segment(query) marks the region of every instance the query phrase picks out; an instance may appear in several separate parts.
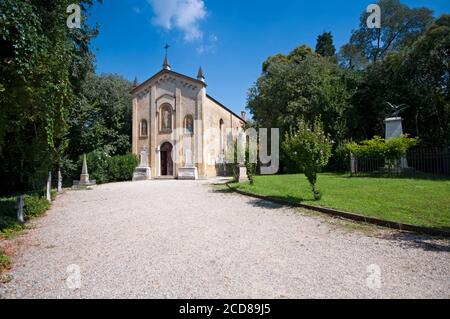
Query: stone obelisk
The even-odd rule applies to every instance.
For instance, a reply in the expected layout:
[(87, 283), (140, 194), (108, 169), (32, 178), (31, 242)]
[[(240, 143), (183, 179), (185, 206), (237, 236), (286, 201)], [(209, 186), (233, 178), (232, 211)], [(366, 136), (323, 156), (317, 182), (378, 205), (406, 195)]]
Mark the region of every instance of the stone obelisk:
[(78, 181), (74, 181), (74, 183), (73, 187), (76, 188), (81, 188), (91, 186), (96, 184), (96, 181), (92, 180), (89, 179), (89, 176), (87, 164), (86, 155), (84, 155), (83, 160), (82, 171), (80, 175), (80, 180)]
[(80, 177), (80, 185), (84, 185), (89, 184), (89, 177), (88, 170), (87, 166), (86, 155), (84, 155), (83, 160), (82, 171)]

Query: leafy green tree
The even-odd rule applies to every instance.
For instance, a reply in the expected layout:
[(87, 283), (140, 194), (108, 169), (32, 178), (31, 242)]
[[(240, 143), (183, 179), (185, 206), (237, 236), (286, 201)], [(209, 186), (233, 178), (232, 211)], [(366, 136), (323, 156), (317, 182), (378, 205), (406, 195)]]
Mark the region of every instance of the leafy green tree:
[[(411, 126), (411, 131), (415, 131), (416, 135), (431, 145), (440, 146), (450, 145), (450, 27), (450, 14), (445, 14), (435, 21), (404, 55), (400, 56), (398, 60), (393, 63), (406, 56), (406, 59), (400, 65), (398, 76), (404, 78), (398, 82), (407, 87), (404, 97), (410, 97), (406, 103), (411, 107), (406, 111), (409, 128)], [(403, 81), (407, 77), (409, 81)]]
[(363, 70), (367, 66), (368, 62), (367, 58), (363, 54), (358, 46), (354, 44), (349, 43), (342, 46), (339, 53), (338, 59), (340, 63), (341, 67), (353, 70)]
[(315, 52), (319, 54), (324, 57), (334, 57), (336, 53), (336, 49), (333, 43), (333, 37), (331, 32), (324, 32), (324, 33), (318, 36), (317, 41)]
[(355, 139), (364, 140), (383, 133), (384, 129), (383, 121), (389, 110), (388, 102), (398, 105), (404, 104), (408, 108), (401, 114), (403, 118), (404, 131), (420, 138), (422, 146), (444, 147), (450, 144), (450, 127), (449, 60), (448, 52), (450, 51), (450, 15), (444, 15), (438, 19), (408, 48), (403, 49), (398, 52), (392, 52), (383, 59), (369, 66), (364, 72), (357, 91), (352, 100), (352, 120), (348, 122), (351, 136)]
[(286, 136), (282, 146), (285, 152), (289, 157), (301, 170), (305, 175), (310, 183), (315, 200), (320, 200), (321, 196), (321, 192), (316, 188), (317, 180), (317, 174), (326, 166), (331, 155), (332, 147), (332, 143), (330, 139), (324, 132), (322, 124), (319, 120), (316, 120), (313, 126), (308, 125), (304, 120), (300, 120), (297, 130), (291, 129), (289, 133), (286, 133)]
[[(383, 58), (390, 52), (397, 51), (410, 45), (416, 40), (433, 21), (433, 15), (432, 11), (426, 8), (411, 8), (403, 4), (398, 0), (379, 0), (378, 3), (381, 9), (381, 29), (369, 29), (367, 26), (367, 19), (370, 14), (364, 11), (361, 15), (359, 29), (353, 31), (350, 40), (350, 46), (345, 46), (341, 52), (341, 56), (353, 60), (353, 64), (358, 56), (365, 58), (373, 63)], [(352, 61), (343, 64), (351, 65)]]
[(71, 109), (69, 114), (70, 134), (70, 139), (69, 150), (71, 158), (77, 158), (79, 155), (97, 150), (107, 151), (109, 155), (124, 154), (130, 152), (131, 148), (132, 122), (131, 123), (132, 113), (131, 107), (132, 103), (130, 92), (132, 88), (132, 83), (120, 76), (111, 74), (97, 75), (90, 72), (81, 87), (79, 103), (78, 108)]
[[(318, 116), (322, 118), (325, 131), (338, 141), (348, 139), (347, 116), (350, 105), (350, 99), (356, 89), (357, 81), (350, 71), (340, 69), (334, 62), (329, 59), (319, 56), (306, 46), (300, 46), (292, 51), (288, 56), (277, 55), (269, 58), (263, 65), (265, 70), (256, 82), (255, 86), (250, 89), (248, 96), (247, 108), (251, 111), (257, 127), (275, 127), (280, 128), (282, 136), (298, 123), (298, 118), (304, 118), (307, 123), (313, 123)], [(289, 166), (290, 161), (282, 154), (281, 163), (286, 168), (294, 171), (298, 168)]]

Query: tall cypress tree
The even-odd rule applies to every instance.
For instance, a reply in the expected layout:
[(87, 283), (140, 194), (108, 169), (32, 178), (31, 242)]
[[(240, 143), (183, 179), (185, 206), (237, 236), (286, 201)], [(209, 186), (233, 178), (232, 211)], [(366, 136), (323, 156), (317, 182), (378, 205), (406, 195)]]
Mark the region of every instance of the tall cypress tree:
[(335, 56), (336, 52), (336, 49), (333, 43), (333, 37), (331, 33), (332, 32), (325, 32), (317, 37), (316, 52), (317, 53), (324, 57), (331, 57)]

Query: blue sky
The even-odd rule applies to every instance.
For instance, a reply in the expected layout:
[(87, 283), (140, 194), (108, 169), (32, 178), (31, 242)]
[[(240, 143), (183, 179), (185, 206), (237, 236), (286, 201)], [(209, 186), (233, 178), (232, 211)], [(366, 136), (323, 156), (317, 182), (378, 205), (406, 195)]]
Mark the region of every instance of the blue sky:
[[(279, 0), (275, 1), (261, 0), (117, 0), (104, 0), (103, 5), (95, 5), (89, 19), (90, 23), (98, 22), (100, 26), (100, 33), (93, 43), (93, 48), (96, 53), (97, 73), (117, 73), (132, 81), (136, 75), (140, 83), (161, 69), (164, 55), (163, 46), (167, 43), (172, 46), (169, 50), (169, 60), (174, 71), (195, 77), (199, 66), (202, 65), (208, 86), (207, 92), (239, 114), (245, 108), (247, 92), (261, 73), (261, 64), (268, 56), (278, 53), (287, 53), (300, 44), (306, 44), (314, 48), (317, 36), (325, 31), (332, 31), (337, 48), (348, 42), (352, 29), (358, 27), (360, 13), (375, 0), (342, 0), (338, 1), (324, 0)], [(413, 7), (425, 6), (435, 11), (435, 15), (450, 11), (450, 0), (403, 0), (402, 2)]]

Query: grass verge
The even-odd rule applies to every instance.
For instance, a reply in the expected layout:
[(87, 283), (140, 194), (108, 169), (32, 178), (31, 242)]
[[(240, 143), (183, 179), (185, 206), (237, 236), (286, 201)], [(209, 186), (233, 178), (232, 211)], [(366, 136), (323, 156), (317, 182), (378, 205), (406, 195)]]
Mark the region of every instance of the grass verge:
[[(17, 221), (16, 197), (9, 196), (7, 197), (0, 197), (0, 237), (4, 237), (8, 238), (21, 231), (25, 227)], [(42, 215), (49, 209), (51, 204), (44, 198), (40, 196), (36, 195), (26, 195), (24, 199), (24, 211), (25, 221)]]
[(308, 183), (304, 175), (290, 175), (256, 176), (254, 185), (231, 183), (230, 186), (249, 193), (277, 198), (293, 202), (337, 209), (371, 217), (397, 222), (421, 226), (450, 230), (450, 180), (437, 179), (391, 178), (357, 177), (350, 177), (346, 175), (325, 173), (319, 175), (318, 186), (323, 195), (321, 200), (315, 201)]

